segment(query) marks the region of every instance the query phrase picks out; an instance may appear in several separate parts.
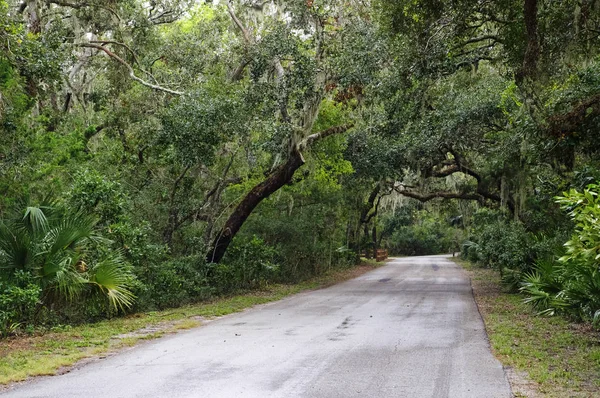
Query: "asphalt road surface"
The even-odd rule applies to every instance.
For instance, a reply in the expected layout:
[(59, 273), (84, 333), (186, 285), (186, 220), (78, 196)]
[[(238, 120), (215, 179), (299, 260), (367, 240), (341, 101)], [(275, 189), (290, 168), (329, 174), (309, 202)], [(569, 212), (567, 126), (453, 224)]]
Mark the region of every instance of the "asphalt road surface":
[(81, 397), (85, 398), (148, 397), (286, 397), (396, 397), (419, 398), (470, 397), (479, 398), (512, 397), (511, 391), (500, 363), (491, 354), (484, 327), (473, 298), (469, 280), (460, 268), (443, 256), (430, 256), (397, 259), (356, 279), (325, 289), (304, 293), (214, 321), (204, 326), (147, 343), (123, 353), (81, 367), (61, 376), (47, 377), (20, 384), (0, 395), (4, 397)]

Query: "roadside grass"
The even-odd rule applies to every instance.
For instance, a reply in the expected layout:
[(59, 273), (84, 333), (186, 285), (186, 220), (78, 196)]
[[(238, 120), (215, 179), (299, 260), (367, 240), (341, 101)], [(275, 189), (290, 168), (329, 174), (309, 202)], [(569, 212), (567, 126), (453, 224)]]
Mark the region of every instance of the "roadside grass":
[(134, 314), (97, 323), (55, 328), (43, 334), (30, 336), (21, 336), (0, 340), (0, 385), (21, 381), (33, 376), (52, 375), (68, 371), (69, 367), (85, 359), (102, 358), (121, 349), (132, 346), (143, 340), (150, 340), (181, 330), (200, 326), (203, 321), (241, 311), (250, 307), (278, 300), (300, 292), (327, 287), (354, 278), (383, 264), (369, 261), (355, 267), (330, 271), (326, 274), (301, 283), (292, 285), (276, 284), (267, 286), (260, 290), (240, 293), (229, 297), (220, 298), (210, 301), (168, 310)]
[[(494, 354), (506, 366), (517, 372), (509, 375), (516, 397), (600, 397), (600, 333), (589, 325), (571, 322), (561, 316), (549, 317), (536, 315), (530, 306), (524, 303), (522, 295), (506, 293), (502, 288), (498, 271), (476, 267), (469, 262), (453, 259), (466, 270), (471, 278), (475, 298), (484, 321)], [(526, 374), (532, 383), (522, 379), (518, 374)]]

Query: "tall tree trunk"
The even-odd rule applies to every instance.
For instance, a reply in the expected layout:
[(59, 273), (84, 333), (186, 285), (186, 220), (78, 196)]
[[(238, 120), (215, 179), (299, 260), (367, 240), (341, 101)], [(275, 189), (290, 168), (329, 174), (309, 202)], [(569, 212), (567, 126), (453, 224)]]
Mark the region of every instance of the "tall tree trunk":
[[(29, 13), (27, 22), (28, 28), (28, 32), (34, 35), (37, 35), (41, 33), (41, 26), (39, 6), (37, 0), (26, 0), (26, 7)], [(28, 76), (26, 80), (26, 87), (27, 93), (31, 98), (36, 98), (38, 94), (38, 83), (32, 76)]]
[[(364, 242), (368, 242), (370, 233), (369, 231), (369, 227), (368, 223), (364, 223), (363, 226), (364, 238)], [(367, 243), (367, 245), (365, 247), (365, 257), (368, 259), (372, 258), (370, 250)]]
[(524, 5), (524, 16), (527, 39), (527, 45), (524, 57), (522, 69), (523, 78), (532, 78), (536, 72), (540, 55), (540, 45), (538, 33), (538, 21), (537, 17), (538, 11), (538, 0), (525, 0)]
[(246, 220), (257, 206), (265, 199), (291, 181), (295, 171), (304, 164), (304, 160), (298, 149), (294, 149), (290, 154), (288, 160), (283, 164), (278, 167), (264, 180), (253, 188), (242, 200), (237, 206), (226, 222), (221, 231), (216, 237), (212, 246), (212, 250), (207, 254), (207, 261), (217, 263), (221, 261), (229, 245)]
[(37, 34), (41, 33), (41, 29), (40, 12), (38, 2), (37, 0), (27, 0), (27, 8), (29, 13), (28, 22), (28, 28), (29, 32), (33, 34)]
[(373, 258), (377, 259), (377, 251), (378, 247), (377, 234), (377, 224), (376, 220), (373, 221), (372, 234), (372, 242)]

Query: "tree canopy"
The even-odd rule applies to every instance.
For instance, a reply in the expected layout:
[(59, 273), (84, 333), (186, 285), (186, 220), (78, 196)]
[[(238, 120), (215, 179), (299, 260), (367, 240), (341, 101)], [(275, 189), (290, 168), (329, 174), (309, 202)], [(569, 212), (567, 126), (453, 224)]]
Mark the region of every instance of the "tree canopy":
[[(600, 125), (600, 3), (595, 0), (450, 1), (436, 0), (265, 0), (194, 1), (188, 0), (0, 0), (0, 212), (4, 242), (13, 241), (26, 209), (43, 209), (67, 223), (73, 213), (85, 218), (86, 236), (101, 236), (103, 244), (68, 245), (69, 271), (77, 283), (94, 280), (93, 266), (77, 272), (77, 263), (98, 264), (110, 257), (123, 299), (107, 303), (101, 289), (75, 289), (77, 295), (95, 303), (95, 311), (65, 310), (59, 316), (92, 317), (123, 311), (175, 305), (275, 280), (295, 280), (355, 261), (360, 254), (382, 246), (407, 254), (455, 250), (464, 241), (478, 260), (493, 264), (491, 224), (538, 241), (540, 249), (504, 248), (524, 255), (499, 267), (528, 273), (538, 260), (560, 250), (573, 228), (554, 196), (571, 189), (582, 191), (600, 179), (598, 132)], [(0, 282), (39, 295), (28, 305), (50, 307), (83, 305), (50, 292), (63, 282), (45, 272), (40, 259), (15, 268), (8, 246), (0, 246)], [(53, 240), (37, 234), (19, 237), (39, 248)], [(0, 329), (10, 322), (0, 319)]]

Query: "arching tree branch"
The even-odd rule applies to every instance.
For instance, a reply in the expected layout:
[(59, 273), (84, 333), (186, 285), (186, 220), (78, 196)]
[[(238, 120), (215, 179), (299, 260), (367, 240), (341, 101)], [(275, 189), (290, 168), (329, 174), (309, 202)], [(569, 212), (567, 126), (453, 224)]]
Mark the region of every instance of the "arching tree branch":
[(423, 203), (430, 201), (437, 198), (452, 199), (474, 200), (483, 203), (484, 198), (480, 195), (476, 193), (470, 193), (452, 192), (440, 191), (429, 193), (422, 194), (412, 191), (405, 189), (401, 186), (397, 186), (393, 188), (396, 192), (404, 196), (412, 198), (418, 200)]
[(135, 72), (132, 66), (120, 57), (105, 47), (97, 44), (89, 43), (82, 43), (78, 46), (89, 48), (93, 48), (102, 51), (115, 60), (124, 66), (128, 69), (130, 78), (143, 85), (152, 89), (165, 92), (170, 94), (177, 95), (182, 95), (185, 93), (183, 92), (169, 89), (146, 81), (142, 79), (135, 75)]
[(156, 78), (149, 72), (141, 68), (141, 65), (137, 56), (135, 52), (126, 44), (121, 42), (110, 40), (93, 40), (89, 42), (95, 44), (101, 44), (103, 47), (107, 44), (111, 44), (123, 47), (130, 53), (133, 58), (135, 64), (137, 64), (139, 69), (145, 74), (153, 80), (155, 84), (158, 84)]
[(238, 27), (242, 33), (244, 40), (246, 44), (250, 44), (252, 43), (252, 39), (247, 29), (245, 28), (240, 20), (235, 13), (231, 4), (231, 2), (228, 2), (227, 5), (228, 11), (231, 17), (234, 22)]
[(351, 124), (343, 125), (330, 128), (325, 130), (318, 133), (312, 134), (310, 135), (300, 144), (299, 149), (302, 150), (307, 147), (310, 147), (315, 142), (319, 140), (323, 139), (332, 135), (341, 134), (347, 131), (353, 127), (352, 123)]
[(121, 17), (120, 17), (116, 11), (109, 7), (104, 6), (99, 4), (89, 3), (84, 1), (70, 2), (59, 0), (48, 0), (49, 3), (64, 7), (76, 9), (81, 9), (85, 7), (93, 7), (103, 9), (109, 12), (114, 16), (120, 21), (122, 21)]
[[(428, 201), (437, 198), (477, 200), (483, 203), (484, 199), (490, 200), (497, 203), (503, 203), (503, 198), (499, 195), (490, 191), (483, 178), (480, 174), (471, 168), (465, 165), (465, 162), (461, 155), (452, 148), (446, 150), (452, 155), (453, 159), (449, 159), (441, 164), (441, 167), (434, 167), (424, 173), (425, 177), (443, 178), (458, 173), (464, 174), (474, 178), (477, 184), (474, 193), (437, 192), (424, 194), (411, 191), (404, 191), (403, 195), (411, 197), (423, 201)], [(516, 208), (514, 200), (510, 195), (506, 200), (506, 205), (513, 214)]]
[(234, 237), (257, 206), (264, 200), (291, 181), (295, 173), (300, 167), (304, 165), (305, 161), (301, 151), (317, 141), (335, 134), (340, 134), (345, 132), (350, 129), (353, 125), (345, 125), (331, 128), (318, 133), (313, 134), (306, 138), (300, 145), (293, 147), (288, 156), (286, 162), (275, 168), (266, 178), (251, 189), (238, 204), (227, 220), (214, 240), (211, 248), (207, 255), (207, 262), (217, 263), (221, 261)]
[(594, 117), (600, 116), (600, 95), (596, 95), (582, 101), (578, 104), (570, 111), (566, 113), (553, 116), (549, 118), (548, 123), (547, 133), (552, 136), (559, 138), (570, 135), (577, 131), (586, 119)]

